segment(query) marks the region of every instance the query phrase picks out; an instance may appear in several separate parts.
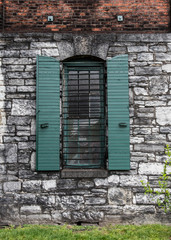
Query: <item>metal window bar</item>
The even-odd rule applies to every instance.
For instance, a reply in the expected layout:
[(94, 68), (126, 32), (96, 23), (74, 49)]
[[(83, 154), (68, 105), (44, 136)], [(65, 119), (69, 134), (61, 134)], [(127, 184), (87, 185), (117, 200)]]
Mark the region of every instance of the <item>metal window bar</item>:
[(77, 168), (97, 168), (104, 167), (105, 149), (105, 91), (104, 70), (102, 64), (97, 64), (96, 62), (95, 66), (88, 66), (88, 64), (84, 64), (87, 66), (72, 66), (65, 65), (64, 70), (62, 85), (62, 121), (63, 143), (62, 151), (64, 167)]

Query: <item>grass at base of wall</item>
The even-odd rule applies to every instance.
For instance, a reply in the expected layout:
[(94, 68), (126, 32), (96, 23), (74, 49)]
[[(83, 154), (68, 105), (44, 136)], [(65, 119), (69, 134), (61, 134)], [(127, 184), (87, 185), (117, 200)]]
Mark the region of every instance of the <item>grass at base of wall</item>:
[(143, 225), (139, 226), (133, 225), (119, 225), (102, 227), (88, 226), (82, 226), (66, 225), (62, 226), (42, 225), (25, 225), (21, 227), (16, 227), (18, 228), (11, 227), (3, 229), (0, 229), (0, 239), (7, 240), (66, 240), (129, 240), (127, 239), (136, 240), (142, 240), (140, 239), (149, 240), (167, 240), (171, 239), (171, 226), (162, 225), (158, 225), (152, 224), (154, 225)]

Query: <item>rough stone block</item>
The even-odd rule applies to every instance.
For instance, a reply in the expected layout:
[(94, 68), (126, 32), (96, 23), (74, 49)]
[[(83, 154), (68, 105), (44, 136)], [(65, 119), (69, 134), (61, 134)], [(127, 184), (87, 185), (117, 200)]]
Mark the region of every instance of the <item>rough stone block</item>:
[[(150, 95), (158, 95), (166, 93), (168, 90), (168, 84), (167, 77), (165, 76), (157, 76), (153, 77), (149, 77), (150, 82), (149, 83), (149, 91)], [(163, 65), (162, 68), (163, 70)]]
[(55, 42), (32, 42), (30, 45), (30, 49), (34, 49), (49, 48), (56, 48), (57, 47), (57, 43)]
[(150, 66), (146, 67), (135, 67), (136, 76), (137, 75), (158, 75), (162, 73), (162, 68), (159, 66)]
[(11, 58), (3, 58), (3, 64), (15, 64), (19, 65), (22, 64), (20, 65), (27, 64), (32, 64), (32, 59), (30, 58), (13, 58), (9, 57)]
[(163, 152), (164, 150), (164, 146), (159, 144), (158, 145), (156, 144), (136, 144), (134, 145), (134, 149), (135, 151), (148, 152)]
[(41, 181), (39, 180), (32, 180), (28, 181), (24, 181), (23, 184), (23, 191), (28, 192), (36, 192), (40, 190), (41, 188)]
[(6, 161), (6, 163), (17, 163), (17, 146), (16, 144), (12, 144), (8, 143), (10, 144), (5, 144), (5, 150), (4, 154)]
[(78, 183), (78, 187), (81, 188), (85, 189), (94, 187), (94, 182), (93, 181), (85, 180), (80, 180)]
[(25, 149), (26, 151), (26, 149), (31, 150), (35, 150), (36, 146), (35, 142), (19, 142), (18, 145), (18, 149), (23, 150)]
[(151, 53), (140, 53), (142, 54), (137, 54), (137, 60), (140, 61), (152, 61), (153, 59), (153, 54)]
[(163, 126), (164, 125), (170, 125), (171, 123), (171, 107), (156, 107), (156, 120), (158, 124)]
[(6, 173), (6, 168), (5, 164), (1, 164), (0, 167), (0, 175), (5, 175)]
[(9, 71), (13, 72), (11, 71), (19, 71), (20, 72), (21, 70), (21, 73), (24, 69), (24, 65), (7, 65), (6, 69), (7, 73)]
[(135, 94), (138, 95), (148, 95), (147, 90), (145, 88), (139, 87), (135, 87), (134, 90)]
[(144, 213), (149, 214), (154, 214), (155, 212), (155, 206), (152, 205), (148, 206), (141, 206), (133, 205), (131, 206), (128, 205), (124, 206), (123, 210), (124, 214), (134, 214), (136, 215)]
[(62, 208), (63, 209), (78, 210), (82, 209), (83, 208), (84, 200), (83, 196), (64, 196), (61, 198), (61, 202), (60, 204)]
[(32, 205), (30, 206), (23, 206), (20, 208), (20, 212), (23, 214), (32, 214), (41, 213), (41, 207), (40, 206)]
[(91, 197), (87, 198), (86, 196), (85, 204), (88, 205), (102, 205), (106, 203), (106, 198), (102, 197)]
[(76, 189), (77, 188), (76, 181), (71, 179), (59, 179), (61, 180), (57, 180), (57, 189)]
[(20, 53), (20, 57), (25, 57), (23, 58), (27, 57), (25, 58), (30, 57), (35, 57), (35, 59), (37, 55), (41, 55), (41, 50), (21, 50)]
[(17, 125), (21, 125), (25, 126), (30, 124), (31, 122), (31, 118), (29, 117), (24, 117), (26, 116), (21, 117), (15, 116), (10, 116), (8, 117), (7, 118), (7, 124), (9, 125), (13, 125), (13, 124)]
[(17, 204), (22, 206), (23, 205), (30, 205), (28, 206), (33, 205), (37, 204), (36, 203), (36, 196), (35, 194), (27, 193), (29, 194), (25, 193), (18, 193), (20, 194), (15, 193), (14, 196), (14, 202)]
[[(71, 219), (72, 218), (75, 222), (81, 221), (82, 222), (93, 222), (94, 224), (95, 220), (97, 222), (102, 221), (104, 217), (104, 213), (101, 211), (89, 210), (87, 211), (73, 211), (72, 214), (69, 215)], [(67, 219), (66, 217), (69, 216), (65, 214), (65, 215), (63, 214), (63, 218), (64, 217)]]
[(51, 191), (56, 189), (56, 180), (45, 180), (42, 182), (42, 186), (45, 191)]
[(147, 178), (146, 176), (132, 175), (129, 175), (125, 176), (120, 176), (120, 186), (129, 187), (135, 187), (142, 186), (141, 182), (139, 181), (144, 180), (142, 181), (147, 182)]
[(153, 45), (149, 47), (149, 51), (152, 52), (166, 52), (167, 50), (165, 45)]
[(57, 48), (55, 49), (42, 49), (42, 55), (45, 56), (50, 56), (51, 58), (51, 56), (55, 57), (59, 56), (59, 52)]
[(21, 189), (21, 182), (17, 181), (19, 182), (5, 182), (3, 185), (4, 192), (14, 192), (22, 190)]
[(24, 85), (24, 80), (22, 79), (10, 79), (9, 81), (9, 85), (16, 86)]
[[(161, 175), (161, 174), (163, 170), (163, 165), (162, 163), (158, 163), (152, 162), (154, 163), (140, 163), (139, 166), (139, 171), (138, 169), (139, 174), (152, 175)], [(168, 167), (168, 172), (171, 172), (171, 167)]]
[(160, 101), (154, 100), (156, 101), (147, 101), (145, 102), (145, 106), (148, 106), (146, 107), (151, 106), (166, 106), (166, 102), (164, 101)]
[(167, 53), (156, 53), (155, 56), (156, 56), (156, 60), (159, 61), (171, 61), (171, 54)]
[(61, 222), (62, 220), (62, 214), (57, 210), (56, 210), (52, 212), (52, 218), (53, 222)]
[(142, 46), (138, 45), (140, 46), (128, 46), (128, 53), (132, 52), (130, 53), (138, 52), (136, 53), (143, 52), (148, 52), (148, 47), (146, 46)]
[(4, 136), (4, 143), (9, 143), (20, 142), (24, 142), (28, 141), (28, 137), (22, 136), (24, 137), (13, 136), (15, 137), (8, 137)]
[(171, 64), (163, 64), (162, 67), (162, 69), (164, 72), (171, 73)]
[(27, 223), (31, 223), (30, 224), (34, 222), (35, 223), (43, 224), (42, 223), (48, 224), (46, 223), (50, 224), (51, 222), (51, 215), (49, 214), (42, 214), (38, 213), (40, 214), (33, 214), (33, 215), (31, 214), (27, 215)]
[(14, 99), (12, 105), (12, 115), (19, 116), (26, 116), (24, 115), (34, 116), (35, 114), (35, 101), (33, 100), (20, 100)]
[(17, 86), (17, 91), (20, 92), (25, 92), (23, 93), (28, 92), (35, 92), (36, 91), (36, 87), (34, 86), (19, 86), (18, 88)]
[(108, 198), (109, 204), (116, 205), (120, 205), (131, 204), (132, 200), (132, 194), (130, 190), (126, 190), (122, 188), (109, 188), (108, 193)]

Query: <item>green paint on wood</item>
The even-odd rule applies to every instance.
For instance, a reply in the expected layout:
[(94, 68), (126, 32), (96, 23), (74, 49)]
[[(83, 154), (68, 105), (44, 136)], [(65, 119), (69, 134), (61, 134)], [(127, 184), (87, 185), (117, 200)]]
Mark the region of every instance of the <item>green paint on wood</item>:
[[(128, 79), (128, 55), (121, 55), (111, 59), (107, 61), (107, 73), (108, 95), (108, 150), (109, 166), (109, 170), (130, 170), (130, 157), (129, 124), (129, 102)], [(124, 123), (120, 127), (119, 123)], [(125, 124), (126, 122), (126, 126), (122, 126)]]
[[(37, 75), (36, 98), (36, 161), (36, 167), (38, 171), (52, 171), (60, 169), (60, 161), (59, 157), (60, 147), (59, 139), (60, 133), (60, 88), (60, 66), (59, 61), (53, 58), (42, 56), (37, 56)], [(49, 123), (47, 127), (43, 127), (45, 123)]]

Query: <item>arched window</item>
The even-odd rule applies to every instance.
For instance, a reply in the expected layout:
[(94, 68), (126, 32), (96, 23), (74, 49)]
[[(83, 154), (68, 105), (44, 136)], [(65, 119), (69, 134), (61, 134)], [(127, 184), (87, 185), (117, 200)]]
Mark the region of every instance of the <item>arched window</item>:
[(98, 59), (79, 58), (67, 61), (63, 63), (62, 86), (62, 145), (63, 167), (78, 168), (97, 168), (104, 167), (105, 153), (106, 132), (105, 106), (105, 89), (104, 66), (104, 62)]

